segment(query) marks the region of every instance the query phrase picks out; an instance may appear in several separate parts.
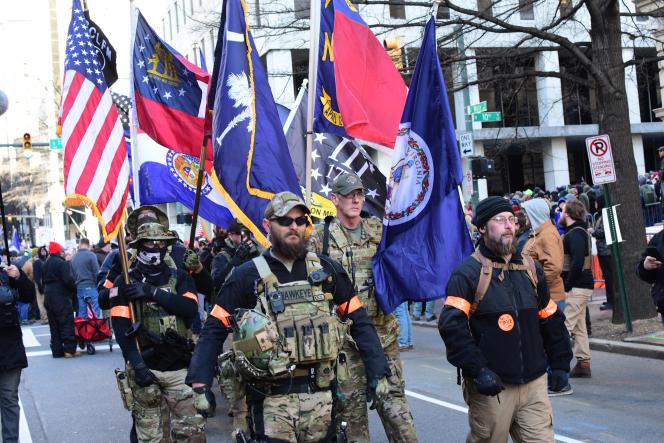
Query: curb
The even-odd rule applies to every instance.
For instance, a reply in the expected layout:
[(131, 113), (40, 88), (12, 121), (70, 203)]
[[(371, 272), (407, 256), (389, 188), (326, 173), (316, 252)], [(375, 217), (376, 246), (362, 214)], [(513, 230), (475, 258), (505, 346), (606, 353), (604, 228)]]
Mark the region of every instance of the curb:
[[(607, 352), (631, 356), (654, 359), (664, 360), (664, 346), (635, 343), (631, 343), (594, 338), (589, 338), (590, 349), (603, 352)], [(432, 328), (437, 328), (437, 321), (430, 322), (422, 321), (412, 321), (412, 325), (416, 326)]]

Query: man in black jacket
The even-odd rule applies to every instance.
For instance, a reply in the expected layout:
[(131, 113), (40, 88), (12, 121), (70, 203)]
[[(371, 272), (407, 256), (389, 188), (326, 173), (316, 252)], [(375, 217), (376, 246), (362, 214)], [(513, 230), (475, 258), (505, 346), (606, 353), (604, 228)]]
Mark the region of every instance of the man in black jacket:
[(81, 354), (76, 350), (76, 341), (74, 331), (74, 309), (72, 301), (76, 291), (75, 282), (69, 264), (65, 261), (62, 246), (55, 242), (49, 242), (49, 257), (43, 267), (42, 281), (44, 286), (45, 296), (45, 304), (48, 314), (51, 339), (51, 349), (53, 358), (66, 358), (77, 357)]
[(230, 225), (228, 229), (228, 236), (224, 239), (222, 248), (215, 256), (212, 261), (212, 267), (211, 275), (217, 290), (221, 287), (228, 275), (234, 268), (259, 255), (258, 248), (256, 244), (249, 238), (248, 230), (239, 223), (234, 221)]
[(566, 326), (575, 343), (573, 348), (577, 363), (570, 374), (570, 377), (591, 377), (590, 362), (590, 352), (586, 322), (586, 312), (588, 303), (593, 293), (594, 281), (591, 268), (592, 253), (591, 238), (587, 230), (585, 206), (579, 200), (571, 199), (566, 204), (560, 219), (559, 224), (566, 230), (563, 238), (564, 254), (563, 271), (562, 275), (566, 294), (565, 308), (564, 312)]
[(477, 251), (454, 270), (446, 289), (446, 300), (438, 325), (441, 336), (445, 342), (448, 361), (462, 370), (464, 398), (469, 406), (470, 431), (466, 442), (492, 442), (507, 441), (508, 432), (514, 441), (553, 441), (552, 410), (547, 394), (547, 366), (551, 368), (549, 387), (558, 391), (566, 385), (571, 353), (568, 334), (564, 324), (564, 317), (550, 297), (542, 267), (527, 256), (515, 255), (516, 245), (514, 215), (510, 202), (500, 197), (490, 197), (479, 203), (473, 222), (482, 234)]
[(664, 231), (660, 231), (650, 240), (646, 249), (642, 254), (637, 267), (637, 274), (641, 280), (651, 284), (651, 295), (656, 308), (660, 315), (664, 324)]
[(2, 425), (2, 441), (9, 443), (18, 442), (19, 434), (19, 419), (20, 409), (18, 399), (18, 390), (22, 368), (28, 367), (26, 354), (22, 339), (22, 334), (15, 302), (31, 303), (35, 298), (35, 289), (33, 284), (23, 272), (14, 265), (8, 266), (1, 264), (0, 269), (0, 413)]

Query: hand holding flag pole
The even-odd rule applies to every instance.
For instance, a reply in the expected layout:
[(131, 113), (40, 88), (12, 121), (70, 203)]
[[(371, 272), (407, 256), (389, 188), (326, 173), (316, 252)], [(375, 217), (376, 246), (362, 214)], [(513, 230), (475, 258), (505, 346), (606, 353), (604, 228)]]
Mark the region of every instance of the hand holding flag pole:
[[(128, 272), (129, 268), (127, 258), (127, 251), (125, 233), (125, 224), (122, 223), (118, 232), (117, 240), (118, 238), (119, 255), (123, 279), (125, 285), (130, 285), (130, 280)], [(129, 308), (132, 325), (133, 325), (137, 322), (136, 309), (133, 301), (129, 301)], [(141, 352), (140, 344), (136, 335), (135, 340), (138, 351)]]

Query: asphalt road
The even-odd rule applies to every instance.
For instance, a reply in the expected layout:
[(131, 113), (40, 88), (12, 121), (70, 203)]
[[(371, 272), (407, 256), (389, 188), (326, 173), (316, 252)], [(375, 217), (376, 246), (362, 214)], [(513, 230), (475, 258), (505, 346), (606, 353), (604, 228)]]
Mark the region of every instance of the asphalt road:
[[(21, 442), (127, 442), (130, 425), (129, 413), (123, 409), (115, 384), (113, 369), (124, 365), (117, 345), (111, 353), (107, 344), (97, 345), (97, 354), (74, 359), (51, 359), (48, 347), (48, 326), (24, 327), (30, 367), (23, 372), (20, 395), (23, 408)], [(658, 443), (662, 441), (662, 410), (664, 406), (664, 364), (660, 361), (593, 351), (592, 369), (594, 378), (587, 380), (573, 380), (574, 395), (552, 399), (556, 440), (563, 442), (644, 442)], [(468, 428), (466, 409), (456, 379), (456, 370), (445, 360), (443, 344), (435, 328), (414, 327), (415, 349), (402, 354), (408, 395), (420, 442), (464, 442)], [(230, 419), (219, 413), (207, 425), (208, 442), (229, 442)], [(373, 411), (370, 415), (372, 442), (387, 442), (378, 417)], [(220, 400), (219, 412), (225, 410), (225, 404)]]

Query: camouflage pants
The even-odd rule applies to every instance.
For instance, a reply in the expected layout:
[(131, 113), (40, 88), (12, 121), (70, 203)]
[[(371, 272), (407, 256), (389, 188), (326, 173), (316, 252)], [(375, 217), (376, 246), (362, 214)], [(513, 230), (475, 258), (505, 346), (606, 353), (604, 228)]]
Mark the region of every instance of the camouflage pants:
[(320, 442), (326, 435), (331, 424), (332, 406), (332, 400), (331, 391), (323, 391), (310, 394), (293, 394), (270, 396), (265, 397), (262, 403), (262, 417), (255, 417), (260, 413), (260, 405), (252, 404), (250, 408), (256, 432), (260, 434), (260, 422), (262, 418), (263, 435), (267, 437), (270, 441), (296, 443), (307, 443)]
[(229, 412), (232, 413), (233, 419), (233, 430), (239, 429), (245, 432), (249, 431), (247, 422), (248, 410), (245, 393), (244, 392), (244, 382), (237, 376), (232, 376), (226, 377), (220, 376), (219, 379), (220, 390), (229, 403)]
[(175, 371), (152, 371), (159, 381), (147, 387), (140, 387), (135, 383), (133, 368), (128, 363), (127, 368), (127, 376), (134, 399), (133, 413), (138, 441), (146, 443), (169, 441), (186, 442), (206, 442), (204, 433), (205, 419), (194, 409), (192, 389), (184, 383), (187, 369), (183, 369)]
[[(392, 375), (388, 378), (389, 386), (389, 392), (388, 397), (377, 403), (377, 411), (380, 417), (388, 439), (392, 443), (413, 443), (418, 441), (414, 427), (413, 420), (405, 395), (405, 384), (403, 379), (402, 368), (397, 341), (393, 341), (384, 350)], [(366, 396), (366, 378), (364, 365), (359, 353), (352, 344), (346, 343), (344, 348), (347, 358), (346, 380), (339, 380), (339, 388), (343, 398), (343, 409), (339, 418), (347, 423), (347, 434), (349, 443), (366, 443), (370, 442), (368, 426), (368, 420)], [(344, 372), (344, 368), (339, 368), (338, 372)]]

